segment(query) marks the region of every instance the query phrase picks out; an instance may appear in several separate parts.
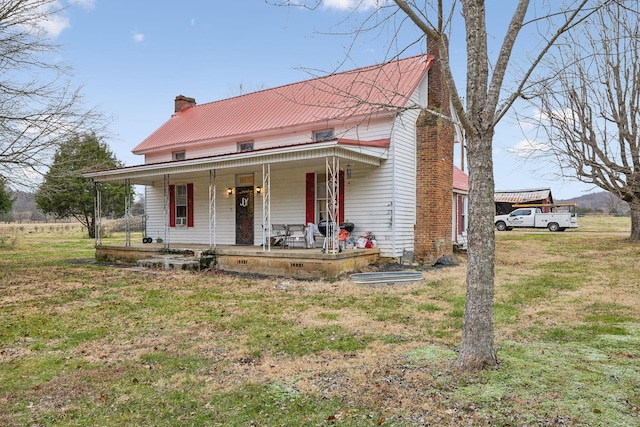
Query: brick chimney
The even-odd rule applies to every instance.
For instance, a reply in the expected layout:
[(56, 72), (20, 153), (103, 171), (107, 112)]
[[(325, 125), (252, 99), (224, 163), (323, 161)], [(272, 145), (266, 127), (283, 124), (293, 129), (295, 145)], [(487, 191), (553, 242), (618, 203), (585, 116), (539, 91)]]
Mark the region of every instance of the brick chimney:
[(433, 55), (433, 59), (428, 75), (428, 109), (439, 112), (440, 116), (423, 109), (417, 120), (416, 137), (417, 174), (416, 185), (417, 192), (416, 196), (417, 212), (414, 247), (416, 261), (423, 263), (432, 263), (442, 256), (452, 254), (452, 206), (453, 184), (453, 159), (454, 131), (452, 121), (445, 119), (451, 115), (449, 94), (442, 73), (439, 53), (435, 43), (428, 39), (427, 50), (429, 55)]
[(178, 95), (175, 99), (175, 111), (173, 112), (177, 113), (181, 112), (184, 108), (196, 106), (196, 100), (193, 98), (187, 97), (183, 95)]

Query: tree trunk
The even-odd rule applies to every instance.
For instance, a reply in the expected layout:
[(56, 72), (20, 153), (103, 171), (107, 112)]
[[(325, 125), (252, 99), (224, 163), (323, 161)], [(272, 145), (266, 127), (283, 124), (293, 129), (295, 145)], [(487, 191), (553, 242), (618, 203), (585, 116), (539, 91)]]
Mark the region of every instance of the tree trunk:
[(495, 214), (492, 145), (493, 131), (481, 137), (467, 134), (469, 171), (469, 211), (467, 285), (461, 348), (455, 365), (459, 368), (468, 371), (474, 371), (497, 366), (497, 358), (494, 348), (493, 328), (495, 239), (493, 219)]
[(92, 216), (91, 218), (87, 218), (87, 219), (86, 223), (88, 232), (89, 238), (94, 239), (96, 238), (95, 227), (95, 220)]
[(631, 233), (629, 239), (631, 241), (640, 241), (640, 201), (636, 201), (634, 202), (630, 202), (629, 204), (631, 220)]

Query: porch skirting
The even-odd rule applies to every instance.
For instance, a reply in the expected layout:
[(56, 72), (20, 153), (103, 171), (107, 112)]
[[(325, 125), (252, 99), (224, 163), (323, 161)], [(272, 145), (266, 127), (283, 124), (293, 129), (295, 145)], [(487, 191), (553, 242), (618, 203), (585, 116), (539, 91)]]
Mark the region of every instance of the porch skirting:
[[(215, 250), (216, 268), (223, 271), (280, 276), (305, 279), (333, 279), (347, 273), (353, 272), (379, 261), (379, 249), (350, 249), (334, 254), (323, 254), (320, 249), (300, 249), (296, 248), (286, 249), (273, 249), (269, 252), (255, 246), (218, 246)], [(103, 262), (134, 264), (141, 260), (152, 258), (168, 254), (161, 244), (131, 245), (133, 246), (100, 245), (96, 246), (96, 260)], [(190, 252), (197, 254), (208, 250), (208, 245), (173, 244), (168, 253)]]

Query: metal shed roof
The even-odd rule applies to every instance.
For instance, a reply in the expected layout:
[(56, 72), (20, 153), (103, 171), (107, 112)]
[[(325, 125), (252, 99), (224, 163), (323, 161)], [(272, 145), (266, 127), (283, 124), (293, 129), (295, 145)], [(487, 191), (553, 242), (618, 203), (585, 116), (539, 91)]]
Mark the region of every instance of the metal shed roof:
[(539, 200), (545, 200), (551, 197), (551, 189), (527, 189), (525, 190), (496, 191), (495, 190), (494, 198), (495, 202), (504, 203), (520, 203)]

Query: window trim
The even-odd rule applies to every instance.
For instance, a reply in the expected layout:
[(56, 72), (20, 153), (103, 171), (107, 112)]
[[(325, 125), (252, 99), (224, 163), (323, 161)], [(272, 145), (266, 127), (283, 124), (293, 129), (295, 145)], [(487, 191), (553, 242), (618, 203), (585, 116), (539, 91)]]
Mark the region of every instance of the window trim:
[[(176, 223), (176, 227), (183, 227), (187, 225), (188, 209), (188, 197), (187, 184), (175, 184), (175, 202), (174, 206)], [(180, 208), (184, 208), (184, 215), (179, 215)]]
[[(169, 185), (169, 227), (177, 227), (181, 228), (186, 226), (188, 228), (194, 226), (194, 187), (193, 183), (180, 183)], [(186, 217), (178, 217), (178, 208), (184, 205), (177, 205), (177, 193), (176, 186), (182, 187), (182, 186), (186, 187)], [(187, 218), (184, 220), (178, 221), (177, 218)], [(184, 223), (179, 224), (178, 222), (184, 222)]]

